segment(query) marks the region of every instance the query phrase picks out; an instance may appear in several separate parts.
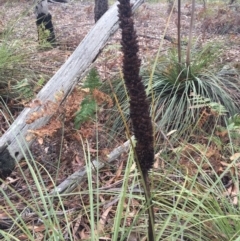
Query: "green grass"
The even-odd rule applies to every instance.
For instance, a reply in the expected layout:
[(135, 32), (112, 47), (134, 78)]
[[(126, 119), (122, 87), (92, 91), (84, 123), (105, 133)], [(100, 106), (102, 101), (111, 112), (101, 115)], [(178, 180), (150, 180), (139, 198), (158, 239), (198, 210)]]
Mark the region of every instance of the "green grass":
[[(18, 175), (21, 179), (21, 186), (13, 184), (0, 189), (0, 197), (2, 205), (1, 210), (1, 216), (7, 215), (11, 223), (7, 230), (1, 230), (2, 240), (20, 240), (24, 236), (28, 240), (35, 240), (37, 235), (43, 235), (41, 240), (71, 240), (75, 240), (80, 233), (86, 235), (87, 240), (99, 240), (99, 238), (115, 240), (124, 240), (128, 237), (146, 237), (147, 231), (147, 223), (145, 201), (139, 181), (139, 174), (134, 165), (132, 151), (123, 159), (124, 163), (121, 173), (116, 175), (118, 166), (114, 166), (115, 171), (107, 165), (102, 169), (96, 172), (92, 165), (89, 146), (83, 147), (85, 157), (87, 174), (86, 178), (75, 191), (68, 193), (53, 196), (49, 195), (49, 186), (55, 187), (57, 176), (49, 173), (44, 165), (35, 160), (25, 158), (25, 164), (18, 167)], [(234, 184), (239, 185), (237, 166), (238, 158), (233, 159), (221, 173), (217, 174), (212, 157), (208, 160), (208, 155), (215, 143), (214, 135), (204, 139), (204, 144), (179, 143), (178, 147), (173, 150), (167, 150), (160, 153), (161, 166), (151, 171), (151, 190), (156, 218), (156, 240), (207, 240), (236, 240), (239, 235), (239, 222), (240, 214), (237, 205), (233, 204), (234, 197), (226, 194), (226, 190), (222, 181), (223, 176), (231, 176)], [(112, 169), (112, 174), (118, 178), (108, 184), (109, 178), (105, 175)], [(231, 156), (231, 150), (223, 150), (227, 159)], [(180, 165), (183, 160), (188, 165)], [(218, 158), (216, 150), (214, 158)], [(239, 199), (238, 191), (235, 198)], [(73, 232), (77, 228), (79, 228), (77, 233)], [(189, 145), (193, 149), (186, 149)], [(232, 142), (233, 152), (235, 147)], [(106, 188), (111, 183), (112, 187)]]
[[(38, 69), (34, 64), (33, 58), (36, 59), (36, 48), (38, 44), (36, 41), (31, 39), (26, 33), (27, 28), (30, 28), (31, 24), (35, 27), (34, 18), (32, 23), (26, 23), (30, 25), (22, 25), (22, 21), (26, 21), (26, 17), (33, 9), (29, 6), (26, 8), (19, 12), (18, 15), (7, 22), (3, 20), (3, 25), (4, 27), (3, 32), (0, 36), (0, 96), (8, 103), (13, 102), (19, 109), (22, 108), (20, 102), (24, 103), (33, 98), (38, 90), (39, 90), (49, 77), (48, 70), (41, 70), (38, 62)], [(3, 8), (0, 12), (0, 16), (5, 20), (6, 16), (5, 11), (16, 4), (16, 1), (7, 1), (3, 4)]]

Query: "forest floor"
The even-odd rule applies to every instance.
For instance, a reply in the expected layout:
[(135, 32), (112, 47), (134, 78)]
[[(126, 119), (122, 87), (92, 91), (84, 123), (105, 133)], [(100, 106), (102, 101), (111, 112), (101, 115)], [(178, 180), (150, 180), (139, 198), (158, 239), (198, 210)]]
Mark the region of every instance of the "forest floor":
[[(52, 49), (44, 50), (39, 49), (37, 31), (32, 6), (29, 1), (22, 1), (19, 5), (14, 1), (0, 1), (1, 9), (1, 23), (2, 31), (10, 26), (13, 26), (10, 38), (13, 41), (22, 41), (23, 44), (28, 45), (31, 52), (28, 51), (26, 61), (25, 59), (24, 68), (35, 72), (35, 81), (39, 79), (43, 76), (46, 82), (55, 73), (73, 52), (94, 25), (94, 4), (90, 2), (76, 1), (71, 1), (65, 4), (53, 3), (49, 3), (49, 10), (52, 15), (58, 47)], [(240, 39), (239, 35), (240, 29), (238, 22), (240, 18), (235, 11), (226, 9), (226, 5), (222, 4), (216, 5), (213, 11), (213, 5), (209, 5), (209, 9), (211, 8), (210, 17), (206, 14), (209, 10), (204, 11), (203, 5), (197, 4), (196, 9), (193, 48), (200, 49), (209, 44), (223, 46), (216, 60), (216, 64), (223, 66), (229, 64), (240, 69)], [(167, 55), (170, 48), (176, 47), (177, 25), (177, 14), (175, 8), (172, 15), (168, 23), (168, 5), (161, 3), (150, 3), (146, 2), (138, 9), (134, 15), (135, 26), (138, 38), (140, 49), (139, 54), (142, 62), (142, 66), (151, 66), (156, 56), (162, 40), (162, 44), (160, 55)], [(102, 81), (109, 80), (120, 73), (122, 61), (122, 54), (120, 48), (121, 38), (119, 29), (111, 38), (93, 65), (96, 66), (101, 76)], [(188, 38), (191, 13), (191, 5), (187, 1), (182, 8), (182, 40), (186, 43)], [(167, 25), (166, 34), (168, 41), (162, 38)], [(15, 77), (22, 78), (27, 77), (22, 74)], [(2, 130), (6, 129), (8, 125), (2, 125)], [(226, 34), (217, 34), (226, 30)], [(65, 153), (69, 159), (69, 152)], [(0, 118), (4, 123), (4, 117)], [(186, 49), (186, 44), (182, 47)], [(54, 143), (51, 139), (50, 142)]]
[[(31, 1), (22, 1), (18, 3), (14, 1), (0, 1), (0, 32), (13, 26), (10, 41), (22, 41), (25, 45), (29, 45), (28, 58), (23, 67), (35, 73), (35, 81), (43, 76), (46, 81), (51, 78), (73, 52), (94, 25), (94, 6), (93, 2), (77, 1), (71, 1), (65, 4), (49, 4), (49, 10), (52, 15), (58, 46), (52, 49), (40, 49), (37, 40), (37, 31)], [(59, 175), (55, 179), (57, 185), (64, 181), (67, 177), (85, 165), (84, 153), (79, 135), (87, 139), (90, 147), (90, 155), (94, 158), (97, 152), (102, 159), (106, 159), (106, 154), (126, 140), (122, 138), (110, 142), (105, 130), (102, 125), (108, 117), (103, 114), (99, 118), (102, 123), (88, 123), (81, 128), (78, 133), (72, 131), (73, 121), (69, 121), (70, 130), (63, 133), (62, 129), (50, 136), (38, 139), (32, 146), (32, 152), (35, 160), (45, 167), (53, 177)], [(218, 5), (210, 5), (211, 9), (210, 17), (206, 17), (204, 8), (200, 3), (196, 7), (196, 19), (194, 31), (194, 48), (202, 48), (207, 44), (218, 44), (222, 47), (215, 64), (223, 67), (227, 65), (240, 71), (240, 22), (239, 11), (230, 10), (223, 3)], [(162, 41), (160, 55), (168, 55), (167, 50), (176, 46), (177, 26), (177, 14), (174, 10), (172, 16), (168, 23), (168, 5), (164, 3), (152, 3), (146, 2), (134, 13), (134, 20), (140, 48), (139, 55), (143, 65), (151, 67)], [(120, 31), (117, 31), (111, 38), (93, 65), (97, 67), (103, 82), (121, 73), (122, 55), (120, 47)], [(30, 194), (20, 171), (18, 166), (8, 180), (16, 191), (27, 198)], [(187, 1), (182, 8), (182, 38), (186, 43), (188, 38), (191, 12), (191, 5)], [(115, 170), (107, 169), (100, 175), (105, 184), (110, 184), (109, 179), (114, 178), (116, 169), (123, 168), (118, 160)], [(7, 130), (8, 124), (1, 115), (1, 135)], [(78, 197), (70, 203), (66, 201), (65, 206), (77, 208)], [(34, 181), (26, 169), (24, 173), (29, 182), (34, 187)], [(46, 180), (46, 185), (49, 192), (53, 187), (49, 182), (49, 187)], [(20, 163), (23, 169), (27, 165), (24, 161)], [(162, 38), (167, 25), (166, 35), (167, 39)], [(19, 199), (13, 197), (13, 202), (17, 203)], [(86, 183), (80, 187), (84, 190)], [(21, 73), (21, 78), (26, 76)], [(86, 224), (82, 225), (86, 230)], [(122, 156), (122, 160), (126, 157)]]

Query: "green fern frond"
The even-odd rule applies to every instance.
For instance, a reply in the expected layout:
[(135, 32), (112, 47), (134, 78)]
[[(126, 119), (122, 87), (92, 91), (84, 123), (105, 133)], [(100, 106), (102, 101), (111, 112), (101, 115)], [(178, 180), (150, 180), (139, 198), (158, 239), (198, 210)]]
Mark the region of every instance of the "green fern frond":
[(94, 68), (92, 68), (89, 73), (84, 83), (83, 88), (89, 88), (90, 90), (91, 91), (95, 89), (95, 88), (99, 88), (101, 85), (100, 77), (99, 76), (98, 71)]
[(219, 116), (227, 115), (225, 114), (228, 112), (225, 107), (221, 104), (216, 102), (214, 102), (209, 98), (204, 97), (199, 95), (194, 95), (192, 99), (192, 108), (198, 108), (207, 107), (211, 108), (216, 114), (217, 112)]
[(97, 104), (95, 100), (92, 95), (93, 90), (100, 87), (101, 85), (100, 77), (97, 70), (94, 68), (92, 68), (89, 73), (83, 85), (83, 88), (89, 88), (90, 90), (89, 94), (85, 97), (81, 104), (80, 109), (76, 114), (74, 122), (74, 125), (76, 129), (79, 129), (80, 125), (85, 122), (94, 117), (97, 108)]
[(80, 109), (76, 114), (74, 122), (74, 125), (76, 129), (79, 129), (81, 124), (87, 121), (91, 118), (93, 118), (96, 111), (97, 106), (96, 101), (90, 96), (88, 96), (82, 101)]

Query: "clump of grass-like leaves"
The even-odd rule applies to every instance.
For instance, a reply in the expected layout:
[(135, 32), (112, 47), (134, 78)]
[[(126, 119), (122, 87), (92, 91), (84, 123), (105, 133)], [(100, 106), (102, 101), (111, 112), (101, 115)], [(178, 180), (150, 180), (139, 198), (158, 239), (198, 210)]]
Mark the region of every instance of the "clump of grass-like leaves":
[[(178, 143), (177, 147), (170, 150), (160, 152), (158, 161), (160, 170), (155, 172), (152, 176), (155, 190), (162, 190), (154, 192), (154, 204), (159, 210), (160, 215), (156, 217), (157, 221), (157, 236), (156, 240), (211, 240), (235, 240), (239, 235), (239, 224), (237, 220), (240, 216), (238, 207), (239, 203), (239, 177), (237, 168), (239, 156), (236, 152), (238, 150), (231, 141), (232, 129), (224, 138), (220, 138), (214, 134), (214, 131), (209, 135), (205, 133), (198, 137), (194, 136), (195, 141), (201, 139), (201, 143)], [(229, 127), (218, 132), (221, 137)], [(240, 128), (235, 125), (234, 131)]]
[[(176, 129), (180, 135), (183, 132), (187, 134), (186, 130), (192, 131), (192, 129), (196, 124), (201, 114), (201, 106), (198, 108), (193, 108), (196, 104), (195, 96), (199, 96), (203, 98), (208, 98), (211, 102), (215, 102), (221, 104), (225, 108), (229, 115), (233, 115), (238, 112), (239, 108), (238, 98), (240, 94), (236, 85), (228, 80), (217, 75), (217, 70), (214, 74), (214, 66), (210, 56), (216, 57), (211, 49), (207, 48), (201, 52), (196, 54), (196, 57), (192, 61), (190, 66), (188, 67), (184, 64), (179, 64), (173, 52), (172, 58), (168, 58), (158, 63), (152, 78), (152, 91), (154, 97), (152, 101), (154, 118), (157, 128), (167, 131)], [(147, 76), (143, 77), (147, 80)]]
[(23, 55), (20, 54), (17, 50), (17, 46), (9, 46), (6, 42), (2, 42), (1, 44), (0, 42), (0, 95), (3, 97), (9, 97), (10, 93), (11, 93), (9, 87), (9, 80), (8, 76), (13, 76), (14, 72), (14, 69), (11, 67), (18, 65), (18, 63), (22, 61)]
[[(1, 215), (6, 218), (5, 224), (1, 218), (0, 223), (1, 228), (0, 232), (1, 236), (0, 240), (35, 240), (36, 235), (40, 235), (42, 240), (64, 240), (64, 233), (61, 224), (64, 219), (67, 223), (67, 211), (64, 207), (62, 198), (60, 196), (55, 197), (58, 201), (58, 205), (54, 206), (54, 196), (49, 195), (47, 186), (45, 181), (48, 180), (48, 184), (54, 185), (54, 181), (45, 167), (36, 160), (30, 159), (25, 154), (25, 162), (19, 166), (18, 171), (23, 175), (17, 180), (13, 181), (12, 185), (5, 184), (5, 189), (1, 188), (0, 198), (4, 204), (1, 209)], [(21, 183), (22, 187), (20, 191), (18, 188), (16, 183)], [(69, 231), (69, 225), (66, 225), (66, 229)], [(43, 176), (48, 179), (43, 180)], [(60, 217), (58, 212), (61, 212)], [(41, 234), (42, 230), (44, 234)], [(72, 238), (68, 239), (72, 241)]]
[(7, 36), (0, 44), (0, 95), (7, 103), (12, 102), (16, 103), (21, 101), (26, 102), (35, 95), (35, 91), (40, 88), (41, 83), (35, 72), (26, 66), (28, 65), (27, 60), (31, 53), (30, 47), (28, 47), (28, 43), (24, 43), (24, 41), (8, 41)]
[[(223, 76), (217, 74), (217, 69), (214, 64), (216, 57), (216, 48), (212, 48), (208, 46), (201, 51), (193, 53), (191, 62), (189, 66), (183, 63), (179, 63), (177, 53), (173, 50), (169, 51), (168, 56), (163, 56), (157, 60), (156, 67), (154, 74), (143, 69), (142, 72), (143, 80), (149, 95), (149, 100), (152, 104), (152, 114), (156, 131), (163, 131), (166, 133), (175, 129), (178, 136), (185, 136), (194, 130), (202, 113), (203, 107), (210, 107), (212, 102), (224, 107), (226, 114), (231, 116), (239, 112), (239, 101), (240, 94), (236, 85)], [(115, 91), (122, 110), (125, 116), (128, 120), (128, 98), (122, 81), (116, 81)], [(123, 130), (123, 125), (121, 119), (118, 115), (113, 113), (113, 130)], [(223, 119), (218, 115), (210, 125), (216, 120), (220, 121)], [(203, 106), (202, 99), (209, 100)], [(199, 98), (199, 104), (197, 101)]]
[[(138, 174), (136, 169), (133, 165), (133, 152), (129, 152), (129, 159), (125, 170), (113, 175), (118, 175), (119, 188), (109, 188), (109, 176), (105, 174), (106, 170), (101, 171), (93, 163), (90, 156), (91, 150), (87, 141), (82, 145), (84, 154), (85, 166), (79, 176), (75, 181), (82, 185), (70, 192), (55, 188), (57, 183), (62, 177), (66, 175), (66, 169), (62, 169), (61, 163), (58, 161), (57, 165), (49, 168), (49, 163), (44, 163), (33, 158), (32, 154), (29, 152), (30, 158), (24, 155), (25, 160), (20, 164), (14, 174), (18, 177), (14, 179), (9, 179), (11, 183), (7, 181), (4, 186), (0, 191), (0, 199), (2, 202), (0, 222), (0, 240), (35, 240), (37, 236), (41, 241), (70, 240), (100, 240), (98, 239), (125, 240), (134, 230), (137, 235), (145, 235), (147, 228), (146, 220), (143, 214), (138, 212), (141, 204), (145, 202), (142, 192), (139, 188)], [(68, 185), (71, 189), (72, 180)], [(137, 226), (141, 222), (141, 229)], [(137, 215), (132, 216), (133, 213)]]
[[(0, 240), (35, 240), (37, 236), (42, 241), (95, 239), (118, 240), (141, 240), (146, 238), (147, 226), (145, 213), (143, 192), (139, 184), (139, 174), (135, 166), (132, 150), (130, 150), (120, 167), (106, 165), (104, 169), (100, 170), (92, 165), (90, 144), (86, 141), (82, 144), (85, 163), (84, 174), (73, 182), (81, 182), (75, 190), (58, 193), (56, 187), (60, 180), (64, 181), (66, 169), (63, 168), (62, 163), (58, 161), (50, 169), (47, 163), (25, 156), (25, 161), (21, 162), (11, 179), (4, 183), (0, 192), (0, 199), (2, 204), (0, 222)], [(150, 174), (152, 186), (151, 190), (156, 218), (156, 240), (202, 240), (206, 241), (219, 240), (227, 241), (236, 239), (239, 235), (239, 221), (240, 213), (235, 202), (240, 198), (239, 192), (229, 191), (229, 184), (238, 185), (238, 172), (234, 171), (238, 164), (238, 158), (231, 158), (231, 154), (235, 150), (234, 146), (224, 151), (225, 161), (232, 159), (224, 169), (221, 168), (220, 151), (214, 147), (221, 141), (220, 146), (227, 146), (213, 134), (209, 136), (202, 136), (202, 144), (180, 143), (173, 149), (160, 152), (158, 161)], [(235, 117), (228, 120), (231, 126), (234, 122), (236, 132), (239, 128)], [(56, 190), (53, 195), (50, 190)]]
[[(159, 211), (159, 215), (156, 215), (157, 236), (156, 240), (206, 240), (204, 241), (219, 240), (227, 241), (230, 240), (235, 240), (234, 237), (238, 236), (239, 224), (237, 221), (240, 216), (240, 212), (232, 202), (228, 196), (224, 196), (225, 188), (220, 177), (216, 177), (215, 181), (208, 177), (205, 173), (201, 171), (193, 176), (183, 173), (176, 169), (172, 173), (166, 174), (156, 174), (155, 178), (159, 181), (160, 179), (159, 188), (163, 191), (155, 193), (154, 202), (155, 206)], [(194, 162), (194, 160), (189, 160), (189, 162)], [(175, 167), (178, 167), (175, 162)], [(239, 198), (239, 193), (236, 197)], [(166, 173), (170, 171), (165, 171)]]
[[(34, 69), (34, 65), (32, 61), (32, 56), (36, 49), (35, 41), (32, 41), (28, 39), (24, 39), (21, 35), (23, 29), (16, 27), (18, 23), (22, 21), (22, 18), (26, 15), (28, 11), (24, 10), (16, 19), (12, 19), (12, 22), (8, 23), (8, 25), (4, 26), (4, 31), (1, 36), (0, 47), (0, 95), (4, 100), (7, 104), (14, 103), (15, 107), (21, 102), (25, 102), (30, 100), (35, 94), (41, 86), (43, 81), (38, 79), (45, 79), (45, 75), (42, 70), (41, 74), (38, 62), (38, 68)], [(12, 111), (11, 105), (9, 106), (11, 110)]]

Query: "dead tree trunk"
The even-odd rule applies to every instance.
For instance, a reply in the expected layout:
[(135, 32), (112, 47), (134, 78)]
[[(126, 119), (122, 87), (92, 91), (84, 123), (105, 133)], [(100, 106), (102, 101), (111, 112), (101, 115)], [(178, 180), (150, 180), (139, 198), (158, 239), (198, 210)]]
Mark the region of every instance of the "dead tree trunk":
[(38, 38), (39, 44), (43, 44), (46, 40), (46, 42), (54, 43), (55, 41), (55, 35), (52, 21), (52, 17), (48, 10), (48, 1), (46, 0), (40, 0), (42, 1), (38, 1), (35, 7), (34, 11), (36, 18), (36, 22), (38, 34)]
[[(50, 101), (54, 101), (54, 97), (55, 93), (64, 91), (64, 96), (67, 96), (72, 90), (79, 80), (83, 78), (91, 64), (94, 61), (105, 45), (110, 36), (114, 34), (119, 27), (118, 20), (118, 12), (117, 3), (115, 3), (94, 26), (69, 58), (43, 88), (38, 94), (36, 98), (42, 102)], [(0, 139), (0, 171), (4, 172), (4, 166), (8, 165), (12, 170), (12, 159), (15, 158), (17, 162), (21, 159), (29, 148), (33, 141), (27, 142), (25, 138), (29, 129), (33, 130), (39, 128), (44, 125), (49, 121), (50, 117), (51, 116), (43, 117), (31, 124), (26, 124), (26, 121), (33, 111), (38, 111), (40, 107), (36, 107), (35, 109), (25, 108), (18, 117)], [(145, 0), (132, 0), (132, 8), (134, 12)]]
[(34, 11), (36, 18), (36, 22), (38, 34), (38, 40), (40, 44), (44, 44), (44, 42), (54, 43), (56, 41), (55, 36), (54, 29), (52, 21), (52, 16), (49, 12), (48, 7), (48, 2), (56, 2), (65, 3), (68, 1), (64, 0), (51, 0), (53, 1), (47, 0), (35, 0), (36, 3)]
[(95, 0), (94, 15), (95, 22), (97, 22), (108, 9), (108, 0)]

